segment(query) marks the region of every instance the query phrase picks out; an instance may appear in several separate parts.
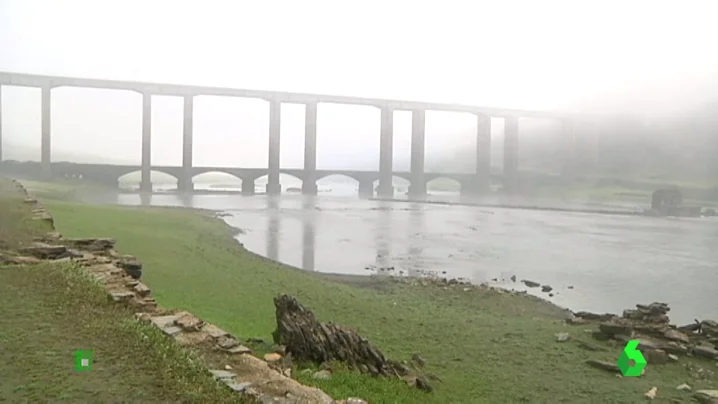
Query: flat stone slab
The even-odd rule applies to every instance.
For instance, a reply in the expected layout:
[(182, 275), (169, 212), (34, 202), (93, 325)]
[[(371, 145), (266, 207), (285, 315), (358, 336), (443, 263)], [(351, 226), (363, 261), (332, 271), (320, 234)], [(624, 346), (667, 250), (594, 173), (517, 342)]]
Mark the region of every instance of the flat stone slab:
[(180, 315), (169, 315), (167, 316), (162, 316), (152, 317), (150, 320), (154, 325), (161, 329), (163, 329), (169, 326), (170, 325), (174, 324), (174, 321), (181, 317)]
[(110, 293), (114, 301), (118, 301), (118, 302), (122, 301), (126, 301), (132, 299), (135, 295), (131, 292), (112, 292)]
[(242, 345), (239, 345), (232, 348), (225, 350), (228, 352), (232, 354), (247, 354), (252, 352), (250, 348), (247, 347)]
[(202, 329), (202, 331), (208, 333), (211, 337), (215, 338), (219, 338), (224, 336), (228, 336), (231, 335), (227, 332), (212, 324), (206, 323)]
[(170, 327), (165, 327), (160, 329), (165, 333), (170, 336), (174, 336), (181, 333), (182, 331), (183, 330), (179, 327), (175, 326), (168, 326)]
[(242, 383), (229, 379), (219, 379), (222, 380), (228, 386), (233, 390), (237, 392), (243, 392), (247, 390), (247, 389), (251, 387), (252, 383), (248, 382), (242, 382)]
[(227, 379), (233, 379), (236, 375), (233, 373), (225, 370), (221, 370), (211, 369), (209, 371), (217, 378), (223, 381)]

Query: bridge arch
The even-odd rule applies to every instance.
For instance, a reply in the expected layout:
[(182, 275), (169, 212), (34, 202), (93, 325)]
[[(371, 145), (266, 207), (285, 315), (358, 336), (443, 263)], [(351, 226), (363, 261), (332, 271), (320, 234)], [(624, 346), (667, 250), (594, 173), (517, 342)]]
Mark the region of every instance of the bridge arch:
[(462, 190), (463, 186), (462, 182), (458, 179), (450, 176), (439, 175), (426, 181), (426, 191), (451, 192), (459, 192)]
[[(173, 174), (159, 170), (150, 170), (150, 180), (152, 184), (153, 190), (170, 189), (177, 189), (178, 182), (178, 178)], [(141, 170), (135, 170), (123, 174), (116, 178), (117, 184), (120, 188), (131, 189), (139, 188), (142, 174)]]
[[(402, 192), (407, 192), (408, 189), (411, 183), (410, 179), (404, 176), (398, 175), (392, 175), (392, 185), (394, 189), (401, 193)], [(379, 186), (380, 180), (378, 179), (372, 182), (375, 190)]]
[(243, 178), (229, 172), (218, 170), (209, 170), (196, 173), (191, 177), (191, 180), (194, 185), (195, 189), (201, 188), (218, 189), (241, 189), (244, 182)]
[(318, 177), (316, 181), (318, 188), (318, 192), (325, 192), (328, 190), (333, 194), (356, 195), (356, 194), (362, 186), (362, 181), (354, 176), (342, 173), (328, 173)]
[[(281, 186), (283, 192), (290, 188), (296, 188), (301, 189), (304, 180), (300, 177), (291, 173), (284, 172), (280, 172), (279, 177), (279, 182)], [(268, 182), (268, 174), (264, 174), (252, 179), (257, 186), (265, 187)], [(250, 178), (246, 178), (245, 180), (250, 180)]]

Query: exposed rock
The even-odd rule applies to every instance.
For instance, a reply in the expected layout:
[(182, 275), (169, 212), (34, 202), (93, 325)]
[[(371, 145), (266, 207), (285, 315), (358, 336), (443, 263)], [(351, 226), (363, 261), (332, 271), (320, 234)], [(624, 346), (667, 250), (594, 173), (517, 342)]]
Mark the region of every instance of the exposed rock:
[(116, 241), (111, 238), (73, 238), (63, 240), (63, 243), (68, 246), (92, 252), (97, 252), (106, 251), (114, 248)]
[(689, 391), (693, 389), (687, 384), (685, 383), (682, 384), (676, 387), (676, 390), (685, 391)]
[(293, 297), (286, 295), (282, 295), (274, 299), (276, 309), (277, 327), (275, 334), (275, 343), (285, 345), (287, 352), (292, 354), (295, 358), (316, 363), (321, 363), (336, 360), (341, 361), (353, 366), (364, 364), (374, 373), (389, 375), (393, 374), (384, 355), (353, 330), (344, 329), (332, 323), (326, 324), (319, 323), (312, 312), (304, 307)]
[(140, 261), (133, 257), (126, 257), (128, 258), (123, 258), (118, 261), (118, 266), (121, 268), (129, 275), (134, 279), (140, 279), (142, 274), (142, 265)]
[(648, 350), (643, 351), (646, 361), (652, 365), (658, 365), (665, 364), (670, 362), (668, 355), (664, 350), (656, 349), (652, 349)]
[(150, 288), (148, 287), (144, 284), (140, 282), (135, 281), (136, 283), (130, 287), (134, 288), (133, 289), (139, 296), (144, 297), (149, 296), (151, 292)]
[(204, 324), (204, 321), (189, 313), (187, 313), (176, 319), (175, 319), (173, 323), (181, 328), (182, 330), (190, 332), (196, 332), (201, 330)]
[(282, 356), (276, 353), (269, 353), (264, 355), (264, 360), (268, 362), (276, 362), (282, 359)]
[(668, 354), (668, 356), (669, 360), (673, 362), (677, 362), (679, 360), (678, 356), (677, 356), (673, 354)]
[(321, 370), (312, 374), (312, 378), (318, 380), (329, 380), (333, 377), (332, 376), (331, 372), (327, 370)]
[(110, 295), (113, 300), (117, 302), (126, 302), (130, 300), (134, 297), (134, 293), (127, 291), (120, 291), (116, 292), (110, 292)]
[(27, 247), (21, 249), (21, 252), (32, 255), (32, 256), (43, 259), (55, 259), (62, 258), (67, 251), (67, 247), (63, 245), (51, 245), (46, 243), (38, 242), (34, 242), (31, 246)]
[(718, 390), (697, 390), (693, 396), (698, 402), (706, 404), (718, 404)]
[(621, 372), (619, 367), (618, 367), (616, 363), (604, 361), (594, 360), (587, 360), (585, 363), (595, 368), (612, 372), (619, 373)]
[(610, 336), (621, 335), (631, 335), (633, 331), (631, 325), (627, 324), (623, 324), (611, 322), (607, 322), (599, 324), (599, 330), (603, 333)]
[(707, 345), (698, 345), (692, 348), (692, 352), (694, 356), (702, 358), (714, 359), (718, 359), (718, 351), (715, 347)]
[(681, 332), (674, 329), (669, 329), (664, 333), (664, 337), (668, 339), (686, 344), (688, 344), (690, 341), (689, 337)]
[(223, 336), (217, 339), (217, 346), (223, 349), (231, 349), (240, 345), (239, 340), (238, 342), (235, 338), (228, 336)]
[(543, 292), (547, 293), (552, 291), (554, 289), (549, 285), (543, 285), (541, 286), (542, 292)]
[(522, 279), (521, 282), (525, 284), (528, 287), (532, 288), (541, 286), (541, 284), (530, 280)]
[(617, 317), (616, 315), (608, 313), (602, 314), (593, 313), (584, 311), (574, 313), (574, 316), (580, 318), (591, 321), (608, 321), (613, 319)]
[(412, 359), (417, 365), (421, 367), (425, 366), (426, 362), (424, 358), (420, 355), (418, 354), (414, 354), (412, 357)]
[(252, 353), (251, 349), (243, 345), (238, 345), (231, 348), (227, 349), (228, 352), (234, 354), (247, 354)]
[(358, 398), (351, 397), (344, 400), (339, 400), (334, 403), (336, 404), (370, 404), (365, 400)]
[(558, 342), (565, 342), (569, 340), (570, 338), (570, 334), (566, 332), (561, 332), (563, 333), (559, 333), (555, 334), (556, 340)]
[(652, 400), (657, 397), (658, 388), (654, 386), (647, 392), (643, 395), (648, 399)]

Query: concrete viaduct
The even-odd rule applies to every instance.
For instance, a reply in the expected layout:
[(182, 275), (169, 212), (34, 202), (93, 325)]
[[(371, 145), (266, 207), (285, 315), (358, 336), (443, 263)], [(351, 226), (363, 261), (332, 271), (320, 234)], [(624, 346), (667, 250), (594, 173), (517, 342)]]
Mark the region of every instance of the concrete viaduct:
[[(80, 176), (106, 183), (116, 184), (119, 176), (141, 169), (141, 191), (152, 191), (150, 175), (152, 170), (166, 173), (177, 178), (179, 191), (191, 192), (193, 188), (192, 178), (204, 172), (215, 171), (227, 173), (242, 179), (244, 192), (251, 193), (256, 179), (268, 175), (266, 192), (271, 195), (282, 193), (278, 175), (285, 173), (302, 179), (302, 193), (312, 195), (317, 193), (316, 181), (329, 175), (340, 174), (356, 179), (360, 185), (360, 193), (367, 195), (374, 192), (373, 183), (378, 179), (377, 195), (390, 198), (394, 193), (391, 177), (398, 176), (410, 181), (409, 196), (418, 197), (426, 195), (426, 183), (434, 178), (446, 177), (458, 180), (465, 194), (481, 194), (488, 192), (491, 178), (490, 167), (491, 118), (503, 118), (505, 122), (504, 158), (502, 179), (505, 191), (511, 192), (516, 189), (518, 173), (519, 119), (523, 117), (556, 119), (562, 121), (567, 141), (572, 142), (577, 120), (594, 120), (576, 115), (434, 103), (338, 96), (169, 84), (48, 76), (0, 72), (0, 99), (3, 85), (41, 88), (41, 167), (43, 176)], [(131, 166), (57, 163), (51, 163), (51, 90), (58, 87), (76, 87), (135, 91), (142, 94), (142, 167)], [(201, 95), (252, 98), (263, 99), (269, 103), (269, 123), (268, 169), (193, 167), (193, 113), (194, 97)], [(364, 105), (379, 108), (381, 113), (379, 172), (331, 170), (317, 170), (317, 103)], [(474, 114), (478, 122), (475, 172), (468, 174), (426, 173), (424, 169), (425, 153), (425, 114), (427, 110), (463, 112)], [(151, 95), (165, 95), (183, 97), (184, 105), (182, 167), (160, 167), (151, 165)], [(280, 119), (281, 103), (300, 103), (306, 105), (305, 128), (304, 169), (281, 169), (280, 164)], [(412, 111), (411, 159), (409, 172), (394, 172), (393, 167), (393, 115), (396, 110)], [(2, 158), (1, 108), (0, 104), (0, 162)]]

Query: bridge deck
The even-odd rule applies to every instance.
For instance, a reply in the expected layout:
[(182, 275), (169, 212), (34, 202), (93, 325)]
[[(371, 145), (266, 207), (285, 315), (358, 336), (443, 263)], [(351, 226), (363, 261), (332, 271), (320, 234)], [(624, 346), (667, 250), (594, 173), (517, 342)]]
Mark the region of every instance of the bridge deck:
[[(0, 85), (22, 86), (29, 87), (77, 87), (134, 91), (156, 95), (188, 96), (203, 95), (254, 98), (291, 103), (308, 103), (313, 102), (360, 105), (367, 105), (381, 108), (385, 107), (397, 110), (412, 110), (417, 109), (443, 111), (465, 112), (485, 115), (493, 117), (522, 117), (560, 119), (573, 117), (578, 119), (579, 115), (556, 112), (533, 111), (501, 108), (483, 107), (455, 104), (394, 100), (332, 95), (256, 90), (162, 83), (153, 83), (133, 81), (124, 81), (89, 78), (80, 78), (26, 74), (9, 72), (0, 72)], [(581, 117), (588, 118), (588, 114)]]

